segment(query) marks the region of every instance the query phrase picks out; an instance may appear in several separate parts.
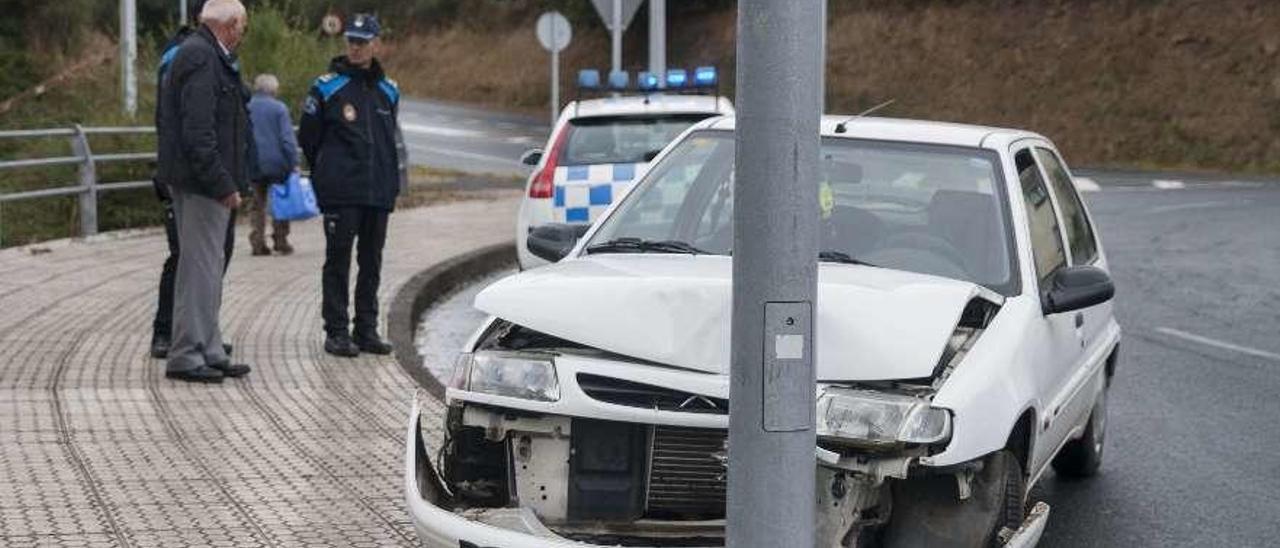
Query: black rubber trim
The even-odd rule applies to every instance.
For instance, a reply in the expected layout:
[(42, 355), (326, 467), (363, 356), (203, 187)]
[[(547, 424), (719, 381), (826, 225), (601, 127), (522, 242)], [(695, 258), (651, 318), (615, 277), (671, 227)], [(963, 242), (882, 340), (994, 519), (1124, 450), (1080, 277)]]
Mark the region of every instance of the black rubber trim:
[(443, 398), (445, 390), (443, 382), (430, 373), (423, 365), (423, 357), (418, 353), (415, 341), (419, 318), (424, 311), (452, 293), (471, 280), (501, 270), (514, 267), (516, 263), (515, 242), (507, 242), (477, 249), (439, 263), (415, 275), (399, 288), (391, 302), (388, 314), (388, 333), (394, 348), (394, 355), (401, 368), (422, 388), (438, 398)]

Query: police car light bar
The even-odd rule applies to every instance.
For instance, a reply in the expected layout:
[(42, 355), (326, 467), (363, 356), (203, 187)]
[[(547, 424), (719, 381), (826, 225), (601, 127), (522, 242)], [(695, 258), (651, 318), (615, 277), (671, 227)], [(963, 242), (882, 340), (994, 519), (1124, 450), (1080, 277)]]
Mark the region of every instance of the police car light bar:
[(584, 69), (579, 71), (578, 76), (578, 88), (581, 90), (600, 90), (600, 74), (598, 70), (594, 69)]
[(638, 72), (636, 84), (639, 91), (653, 91), (659, 89), (659, 80), (657, 76), (650, 72), (646, 71)]
[(695, 87), (704, 88), (710, 88), (717, 86), (717, 72), (715, 67), (711, 66), (699, 66), (694, 71), (694, 83)]
[(687, 72), (683, 69), (670, 69), (667, 73), (666, 83), (668, 88), (675, 89), (679, 89), (684, 88), (687, 82)]
[(629, 87), (630, 81), (630, 76), (629, 72), (621, 70), (610, 71), (609, 78), (609, 85), (613, 90), (620, 91), (625, 91)]

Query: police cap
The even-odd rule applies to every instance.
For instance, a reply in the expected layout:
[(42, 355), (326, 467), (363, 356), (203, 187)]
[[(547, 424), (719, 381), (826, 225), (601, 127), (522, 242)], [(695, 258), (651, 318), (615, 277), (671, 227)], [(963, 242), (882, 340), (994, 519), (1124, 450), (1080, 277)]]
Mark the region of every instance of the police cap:
[(380, 25), (377, 19), (374, 15), (361, 13), (356, 15), (349, 20), (344, 33), (347, 38), (356, 40), (367, 41), (371, 40), (380, 34)]

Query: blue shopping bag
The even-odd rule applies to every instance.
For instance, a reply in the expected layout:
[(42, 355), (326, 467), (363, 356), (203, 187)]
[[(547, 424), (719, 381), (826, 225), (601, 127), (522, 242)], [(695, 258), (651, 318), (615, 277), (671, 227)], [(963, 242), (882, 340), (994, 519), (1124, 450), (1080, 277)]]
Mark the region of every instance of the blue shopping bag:
[(271, 185), (270, 196), (271, 213), (274, 220), (281, 221), (291, 221), (307, 219), (319, 215), (319, 210), (315, 194), (309, 178), (300, 176), (297, 172), (291, 173), (285, 182)]

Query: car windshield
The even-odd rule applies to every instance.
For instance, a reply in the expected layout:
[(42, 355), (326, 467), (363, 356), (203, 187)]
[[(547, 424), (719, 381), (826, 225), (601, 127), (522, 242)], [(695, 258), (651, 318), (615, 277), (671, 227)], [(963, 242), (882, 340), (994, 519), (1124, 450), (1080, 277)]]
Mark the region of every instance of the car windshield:
[[(1006, 201), (994, 152), (972, 148), (833, 138), (825, 138), (822, 145), (820, 177), (820, 246), (823, 261), (862, 264), (934, 275), (973, 282), (1009, 296), (1017, 291)], [(733, 243), (733, 135), (724, 131), (701, 131), (690, 135), (673, 149), (603, 223), (587, 246), (628, 238), (685, 243), (707, 254), (730, 255)]]
[(655, 154), (693, 124), (712, 115), (710, 114), (647, 116), (641, 117), (594, 117), (571, 120), (567, 129), (569, 133), (563, 155), (562, 165), (575, 165), (629, 163), (641, 163), (649, 160), (646, 155)]

